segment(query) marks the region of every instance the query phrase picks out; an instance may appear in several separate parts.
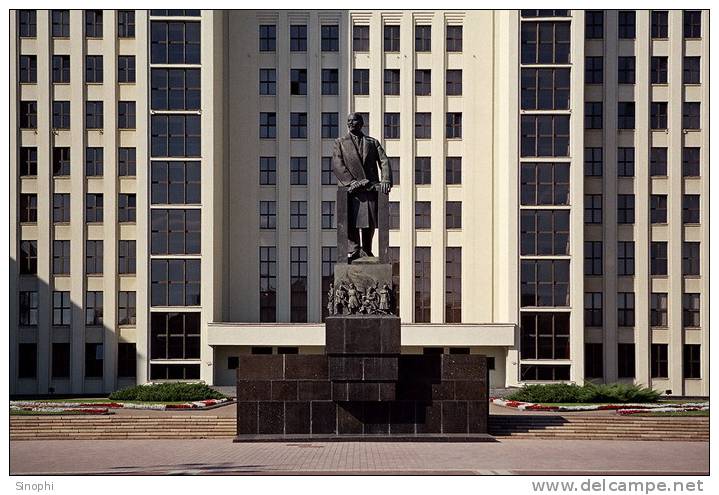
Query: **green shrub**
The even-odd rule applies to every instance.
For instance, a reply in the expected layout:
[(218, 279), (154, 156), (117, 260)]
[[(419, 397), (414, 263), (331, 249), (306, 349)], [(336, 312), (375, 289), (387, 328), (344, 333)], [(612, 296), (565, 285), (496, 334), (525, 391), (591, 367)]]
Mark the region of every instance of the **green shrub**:
[(609, 402), (620, 403), (637, 403), (656, 402), (661, 395), (653, 389), (634, 385), (621, 384), (603, 385), (586, 384), (582, 386), (571, 384), (536, 384), (534, 385), (525, 385), (520, 389), (506, 397), (506, 399), (526, 402), (543, 403), (605, 403)]
[(112, 393), (109, 397), (112, 400), (123, 401), (162, 402), (193, 401), (209, 399), (219, 399), (227, 397), (203, 383), (157, 383), (159, 384), (139, 385), (126, 388)]

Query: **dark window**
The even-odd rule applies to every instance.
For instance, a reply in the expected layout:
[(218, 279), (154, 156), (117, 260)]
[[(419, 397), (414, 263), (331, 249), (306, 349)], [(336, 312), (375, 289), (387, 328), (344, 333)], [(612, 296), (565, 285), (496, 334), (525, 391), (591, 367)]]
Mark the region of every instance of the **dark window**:
[(585, 108), (584, 129), (602, 129), (603, 125), (603, 102), (585, 102)]
[(259, 122), (259, 137), (272, 139), (276, 138), (276, 114), (273, 112), (261, 112)]
[(335, 177), (332, 165), (332, 157), (326, 156), (322, 157), (321, 164), (321, 179), (322, 185), (336, 185), (336, 177)]
[(33, 240), (22, 240), (20, 243), (20, 266), (19, 270), (21, 275), (33, 275), (37, 274), (37, 241)]
[(652, 194), (650, 197), (650, 219), (652, 224), (663, 224), (667, 223), (667, 195)]
[[(59, 241), (55, 240), (53, 243), (53, 249), (52, 254), (53, 258), (52, 273), (55, 275), (70, 275), (71, 241), (67, 240)], [(103, 242), (101, 241), (87, 241), (90, 242)]]
[(415, 139), (431, 139), (431, 113), (427, 112), (416, 112), (415, 115)]
[(448, 69), (446, 72), (446, 92), (447, 96), (458, 96), (462, 95), (462, 69)]
[(392, 174), (393, 186), (398, 186), (400, 183), (401, 174), (400, 176), (400, 157), (387, 157), (390, 163), (390, 167)]
[(201, 213), (199, 209), (151, 209), (151, 254), (201, 254)]
[(21, 129), (37, 129), (37, 101), (21, 101), (19, 111), (19, 124)]
[(569, 11), (562, 9), (541, 9), (537, 10), (521, 9), (521, 16), (526, 18), (535, 17), (569, 17)]
[(151, 314), (151, 322), (150, 349), (151, 359), (200, 359), (200, 335), (201, 329), (199, 312), (156, 312)]
[(696, 39), (701, 38), (701, 11), (689, 10), (685, 10), (683, 13), (683, 30), (684, 38), (692, 38)]
[(700, 148), (696, 147), (682, 147), (682, 173), (684, 177), (700, 177)]
[(633, 177), (635, 173), (635, 147), (621, 147), (617, 149), (617, 173), (618, 177)]
[(667, 84), (668, 78), (668, 57), (662, 56), (652, 56), (651, 61), (651, 84)]
[(619, 194), (617, 198), (618, 199), (617, 206), (617, 223), (622, 224), (634, 224), (635, 220), (635, 198), (634, 194)]
[(697, 379), (701, 378), (701, 346), (698, 344), (683, 344), (683, 378), (688, 379)]
[(457, 185), (462, 184), (462, 157), (446, 157), (446, 163), (445, 161), (446, 168), (445, 183), (448, 185)]
[(37, 57), (34, 55), (21, 55), (19, 58), (19, 83), (37, 83)]
[(568, 156), (569, 148), (569, 116), (565, 115), (521, 115), (521, 157), (531, 157)]
[(584, 147), (584, 173), (585, 177), (601, 177), (603, 173), (603, 148), (599, 147)]
[(635, 344), (631, 343), (618, 343), (618, 378), (635, 378)]
[(564, 64), (569, 63), (570, 41), (570, 22), (548, 22), (521, 22), (521, 64)]
[(118, 129), (134, 129), (136, 124), (136, 102), (132, 101), (118, 101)]
[(603, 39), (604, 23), (604, 11), (585, 11), (585, 39)]
[(276, 185), (276, 157), (260, 157), (259, 170), (260, 181), (260, 185)]
[(618, 102), (618, 118), (617, 125), (618, 129), (635, 129), (635, 102)]
[[(618, 59), (618, 84), (635, 84), (635, 56), (619, 56)], [(654, 65), (652, 61), (652, 69), (654, 69)]]
[(463, 48), (463, 26), (446, 26), (446, 48), (447, 52), (461, 52)]
[(99, 291), (87, 291), (85, 301), (85, 324), (91, 326), (102, 325), (103, 321), (103, 292)]
[(392, 267), (392, 274), (393, 298), (390, 302), (390, 306), (395, 309), (395, 314), (398, 314), (399, 310), (400, 284), (400, 268), (399, 247), (389, 247), (387, 253), (389, 262)]
[(260, 292), (260, 322), (276, 322), (276, 247), (259, 247), (259, 254)]
[(700, 116), (701, 118), (700, 109), (700, 102), (684, 102), (683, 105), (682, 124), (682, 128), (685, 129), (696, 130), (700, 129)]
[(569, 69), (555, 69), (545, 68), (541, 69), (527, 68), (521, 69), (521, 93), (522, 109), (527, 110), (560, 110), (569, 108)]
[(118, 363), (117, 374), (118, 378), (131, 378), (136, 376), (136, 343), (130, 343), (120, 342), (118, 345), (118, 350), (117, 357)]
[(400, 114), (396, 113), (384, 112), (384, 135), (385, 139), (400, 139)]
[(36, 326), (38, 323), (38, 310), (39, 306), (38, 291), (21, 291), (19, 294), (19, 325), (24, 326)]
[(88, 193), (86, 196), (86, 202), (85, 219), (87, 223), (98, 223), (103, 222), (104, 212), (104, 199), (102, 193)]
[(522, 255), (569, 255), (569, 210), (526, 210), (521, 210), (520, 219), (520, 250)]
[(152, 21), (150, 31), (150, 56), (152, 64), (200, 64), (200, 22)]
[(53, 291), (53, 305), (52, 324), (55, 326), (69, 326), (71, 323), (71, 312), (70, 291)]
[(270, 69), (261, 68), (259, 71), (259, 95), (276, 95), (276, 69)]
[[(334, 268), (337, 257), (337, 248), (333, 246), (322, 246), (322, 253), (321, 269), (322, 279), (322, 321), (329, 315), (328, 301), (329, 303), (328, 294), (330, 288), (330, 284), (333, 283), (334, 277)], [(278, 354), (282, 354), (282, 350), (290, 348), (278, 347)]]
[(353, 95), (369, 95), (369, 69), (353, 69)]
[(56, 177), (61, 177), (70, 175), (70, 148), (64, 147), (60, 148), (52, 148), (52, 175)]
[(290, 74), (290, 95), (307, 95), (307, 69), (291, 69)]
[(200, 259), (172, 259), (168, 260), (154, 259), (151, 262), (151, 306), (200, 306)]
[(400, 89), (400, 69), (384, 69), (384, 95), (399, 95)]
[(259, 201), (259, 229), (276, 229), (276, 201)]
[(431, 69), (416, 69), (415, 72), (415, 96), (427, 96), (431, 94)]
[(652, 39), (665, 39), (669, 37), (668, 34), (669, 27), (668, 20), (668, 11), (651, 11), (651, 35)]
[(384, 25), (384, 52), (400, 52), (400, 25)]
[(321, 51), (337, 52), (339, 49), (339, 25), (321, 25)]
[(520, 196), (522, 205), (528, 206), (541, 205), (569, 205), (569, 163), (522, 163), (520, 176), (521, 184)]
[(52, 364), (51, 368), (52, 378), (70, 378), (70, 343), (64, 343), (52, 342)]
[(87, 147), (85, 155), (85, 175), (88, 177), (103, 177), (104, 161), (104, 150), (100, 147)]
[(603, 378), (603, 344), (599, 343), (585, 343), (584, 355), (585, 361), (585, 378)]
[(445, 270), (445, 323), (461, 323), (462, 287), (462, 247), (446, 247)]
[(353, 25), (353, 51), (358, 52), (369, 52), (369, 25)]
[(104, 255), (104, 242), (101, 240), (86, 240), (85, 265), (85, 272), (89, 275), (97, 275), (103, 273)]
[(650, 325), (653, 327), (666, 327), (668, 324), (668, 302), (667, 293), (655, 293), (651, 293), (650, 306)]
[(52, 83), (70, 83), (70, 55), (52, 55)]
[(570, 379), (570, 365), (529, 365), (523, 364), (520, 368), (520, 379), (523, 381), (565, 381)]
[(20, 196), (19, 219), (21, 223), (37, 223), (37, 194), (32, 194), (22, 193)]
[(291, 185), (307, 185), (307, 157), (290, 157), (290, 181)]
[(415, 201), (415, 229), (431, 229), (431, 202), (427, 201)]
[(153, 110), (199, 110), (201, 106), (201, 92), (200, 69), (172, 69), (152, 68), (151, 73), (151, 104)]
[(118, 194), (118, 222), (123, 223), (134, 223), (136, 220), (136, 194)]
[(598, 224), (602, 223), (602, 194), (585, 194), (584, 199), (584, 222), (587, 224)]
[(70, 220), (70, 195), (66, 193), (55, 193), (53, 196), (53, 223), (68, 223)]
[(103, 12), (100, 10), (85, 10), (85, 36), (89, 38), (102, 38), (103, 34)]
[(400, 227), (400, 203), (396, 201), (388, 201), (389, 229), (394, 230), (398, 230)]
[(531, 260), (523, 259), (521, 263), (520, 273), (521, 287), (521, 307), (546, 306), (569, 306), (569, 260)]
[(20, 176), (37, 176), (37, 147), (20, 147), (19, 160)]
[(617, 306), (618, 316), (617, 322), (618, 326), (627, 327), (635, 326), (635, 296), (634, 292), (619, 292), (617, 295)]
[(70, 101), (53, 101), (52, 108), (52, 125), (53, 129), (70, 129)]
[(416, 25), (415, 28), (415, 52), (431, 52), (431, 25)]
[(85, 125), (86, 129), (103, 129), (104, 110), (103, 101), (85, 101)]
[(33, 343), (20, 343), (18, 346), (18, 378), (30, 378), (35, 379), (37, 376), (37, 344)]
[(634, 241), (618, 241), (617, 258), (617, 275), (622, 276), (633, 276), (635, 271), (635, 246)]
[(290, 52), (307, 52), (307, 25), (290, 25)]
[(151, 157), (200, 157), (201, 147), (200, 115), (151, 115)]
[(651, 275), (664, 276), (668, 274), (668, 243), (665, 241), (652, 241), (650, 249), (650, 271)]
[(603, 324), (603, 292), (585, 292), (584, 297), (584, 324), (588, 327), (601, 327)]
[(136, 274), (136, 240), (120, 240), (118, 243), (118, 274)]
[(51, 10), (51, 17), (52, 37), (70, 37), (70, 10)]
[(621, 39), (635, 39), (636, 23), (636, 11), (619, 11), (618, 16), (618, 37)]
[(307, 307), (307, 247), (290, 247), (290, 281), (291, 285), (290, 318), (291, 322), (308, 322)]
[(86, 55), (85, 74), (85, 83), (103, 83), (103, 55)]
[(446, 139), (458, 138), (462, 137), (462, 112), (446, 112)]
[(431, 157), (415, 157), (415, 185), (426, 185), (431, 184)]
[(117, 303), (118, 311), (118, 325), (136, 325), (136, 292), (132, 291), (119, 291)]
[(701, 73), (700, 71), (701, 61), (700, 57), (692, 56), (693, 57), (685, 56), (683, 60), (683, 84), (700, 84), (701, 80)]
[(120, 38), (135, 38), (135, 10), (119, 10), (117, 13), (117, 36)]
[(120, 147), (118, 150), (118, 176), (134, 177), (136, 174), (136, 148), (124, 147)]
[(19, 36), (22, 38), (35, 38), (37, 35), (37, 15), (35, 10), (19, 10), (18, 13)]
[(668, 378), (668, 344), (651, 344), (651, 378)]
[(322, 69), (322, 78), (321, 91), (323, 95), (337, 95), (339, 88), (338, 73), (338, 69)]
[(200, 364), (150, 364), (150, 380), (199, 380), (200, 376)]
[(700, 224), (700, 196), (693, 194), (684, 194), (682, 197), (682, 220), (684, 224)]
[(321, 119), (321, 134), (322, 138), (337, 138), (339, 134), (339, 114), (336, 112), (322, 112)]
[(650, 119), (650, 128), (654, 130), (662, 130), (667, 129), (668, 116), (668, 112), (667, 108), (668, 106), (667, 102), (651, 102)]
[(427, 323), (431, 321), (431, 247), (415, 247), (414, 266), (414, 323)]
[(700, 242), (688, 242), (686, 241), (682, 243), (682, 274), (688, 276), (700, 276)]
[(603, 271), (603, 241), (584, 241), (584, 276), (593, 276), (602, 275)]
[(587, 56), (585, 59), (585, 84), (603, 84), (603, 56)]
[(290, 115), (290, 137), (297, 139), (307, 139), (307, 113), (301, 112), (291, 112)]
[(667, 147), (652, 147), (650, 150), (650, 175), (652, 176), (663, 177), (667, 176)]
[(134, 83), (136, 80), (136, 63), (135, 56), (118, 56), (118, 64), (117, 68), (118, 74), (118, 83)]
[(446, 201), (446, 222), (445, 229), (462, 229), (462, 201)]
[(683, 327), (700, 327), (701, 323), (700, 316), (700, 293), (685, 293), (682, 298), (683, 304), (682, 321)]
[(520, 350), (522, 359), (569, 359), (569, 348), (569, 313), (556, 313), (544, 312), (540, 313), (524, 312), (521, 315), (521, 335)]
[(322, 229), (331, 229), (336, 228), (335, 217), (335, 201), (322, 201), (321, 209), (321, 221)]
[(276, 51), (276, 25), (259, 25), (259, 51)]
[(199, 204), (201, 200), (201, 163), (197, 161), (174, 161), (168, 162), (154, 160), (151, 164), (151, 204)]
[(290, 201), (290, 228), (292, 229), (307, 230), (307, 201)]

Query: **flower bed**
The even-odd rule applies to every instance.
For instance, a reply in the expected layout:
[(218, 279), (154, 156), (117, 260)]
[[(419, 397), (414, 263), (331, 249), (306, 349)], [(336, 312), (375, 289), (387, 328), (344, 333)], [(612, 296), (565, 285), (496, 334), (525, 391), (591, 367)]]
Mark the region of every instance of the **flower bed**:
[(124, 402), (94, 402), (90, 403), (74, 402), (26, 401), (11, 401), (10, 406), (12, 410), (18, 410), (46, 412), (69, 412), (102, 411), (102, 413), (98, 412), (87, 412), (87, 414), (98, 414), (107, 413), (109, 409), (119, 409), (123, 408), (128, 409), (153, 410), (173, 410), (202, 409), (227, 402), (227, 398), (221, 399), (212, 399), (176, 404), (160, 404)]
[(42, 406), (38, 405), (34, 406), (20, 406), (11, 404), (10, 409), (11, 411), (23, 411), (43, 414), (44, 413), (68, 413), (82, 415), (101, 415), (110, 413), (108, 407), (75, 407), (69, 408), (60, 406), (56, 407), (52, 406)]
[(660, 404), (652, 403), (630, 404), (613, 404), (579, 405), (574, 406), (570, 405), (550, 405), (508, 400), (497, 398), (490, 398), (490, 402), (499, 406), (515, 408), (519, 410), (528, 411), (571, 412), (609, 410), (613, 410), (622, 415), (632, 414), (650, 411), (653, 412), (670, 412), (704, 410), (709, 410), (709, 402), (685, 403), (670, 403)]

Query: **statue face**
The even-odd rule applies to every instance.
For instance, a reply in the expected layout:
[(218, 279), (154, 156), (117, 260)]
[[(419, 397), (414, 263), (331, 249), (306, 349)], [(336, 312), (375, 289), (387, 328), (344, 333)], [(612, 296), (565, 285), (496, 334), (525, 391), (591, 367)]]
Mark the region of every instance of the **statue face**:
[(348, 116), (347, 125), (349, 132), (359, 132), (362, 128), (364, 123), (362, 116), (356, 113), (353, 113)]

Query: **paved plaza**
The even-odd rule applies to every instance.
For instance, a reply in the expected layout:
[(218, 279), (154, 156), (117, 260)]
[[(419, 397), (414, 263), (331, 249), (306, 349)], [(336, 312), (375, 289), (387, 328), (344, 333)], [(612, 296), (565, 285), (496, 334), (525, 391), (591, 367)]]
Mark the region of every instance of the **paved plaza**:
[(259, 443), (237, 444), (228, 439), (211, 440), (91, 440), (15, 441), (10, 444), (10, 460), (11, 474), (133, 474), (157, 475), (176, 474), (243, 474), (247, 475), (286, 474), (440, 474), (476, 475), (515, 474), (592, 474), (596, 475), (669, 474), (703, 475), (709, 471), (709, 442), (594, 441), (572, 440), (509, 440), (490, 443), (398, 443), (372, 442), (286, 443)]

